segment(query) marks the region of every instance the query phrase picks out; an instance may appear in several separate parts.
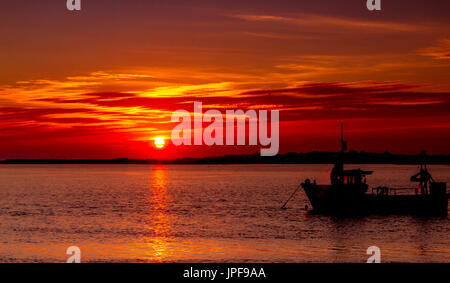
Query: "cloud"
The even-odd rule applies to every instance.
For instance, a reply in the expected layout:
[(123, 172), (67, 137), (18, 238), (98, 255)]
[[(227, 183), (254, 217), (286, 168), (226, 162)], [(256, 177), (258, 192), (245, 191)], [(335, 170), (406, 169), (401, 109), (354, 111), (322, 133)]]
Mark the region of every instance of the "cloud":
[(431, 57), (435, 59), (439, 59), (446, 60), (450, 59), (450, 39), (443, 39), (439, 41), (437, 45), (420, 49), (417, 52), (419, 55)]
[(348, 18), (310, 14), (300, 14), (293, 16), (285, 16), (257, 14), (238, 14), (231, 17), (247, 21), (279, 23), (302, 26), (326, 27), (330, 28), (359, 29), (384, 32), (388, 31), (397, 32), (411, 32), (426, 29), (426, 26), (422, 25), (416, 25), (404, 23), (382, 21), (369, 21), (352, 18)]
[[(1, 85), (0, 98), (0, 129), (10, 144), (24, 140), (27, 135), (43, 144), (62, 143), (65, 139), (69, 144), (76, 140), (83, 144), (82, 138), (101, 140), (105, 137), (114, 137), (118, 143), (128, 144), (124, 141), (145, 141), (156, 135), (169, 136), (174, 125), (170, 119), (173, 111), (181, 109), (193, 111), (193, 101), (202, 101), (205, 108), (230, 109), (276, 109), (281, 111), (281, 124), (291, 127), (286, 135), (297, 135), (299, 127), (295, 124), (314, 123), (344, 119), (361, 120), (380, 119), (384, 121), (389, 119), (414, 120), (424, 117), (424, 121), (439, 121), (445, 124), (450, 104), (450, 93), (445, 91), (432, 91), (428, 85), (394, 82), (377, 82), (365, 81), (341, 83), (315, 83), (288, 78), (284, 83), (272, 84), (280, 79), (270, 73), (252, 80), (247, 77), (242, 81), (220, 81), (213, 83), (175, 83), (149, 88), (143, 82), (153, 83), (154, 76), (144, 76), (122, 75), (91, 73), (84, 82), (84, 76), (70, 77), (63, 80), (46, 80), (22, 81), (14, 85)], [(138, 89), (135, 82), (143, 83)], [(121, 91), (114, 91), (117, 85)], [(117, 82), (111, 86), (111, 80)]]

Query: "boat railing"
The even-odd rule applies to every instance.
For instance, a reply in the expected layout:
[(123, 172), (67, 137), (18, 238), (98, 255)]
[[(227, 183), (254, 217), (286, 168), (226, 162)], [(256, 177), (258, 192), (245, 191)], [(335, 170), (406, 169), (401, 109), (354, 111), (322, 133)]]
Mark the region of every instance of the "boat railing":
[(381, 195), (397, 195), (397, 192), (410, 192), (414, 191), (414, 192), (417, 196), (419, 193), (419, 192), (418, 188), (393, 188), (383, 187), (382, 186), (378, 187), (372, 188), (372, 194)]

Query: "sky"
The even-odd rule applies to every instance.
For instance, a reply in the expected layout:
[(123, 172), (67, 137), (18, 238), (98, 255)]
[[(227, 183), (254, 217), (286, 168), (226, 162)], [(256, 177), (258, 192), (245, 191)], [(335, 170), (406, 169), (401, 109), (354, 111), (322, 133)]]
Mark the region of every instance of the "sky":
[(65, 0), (0, 0), (0, 158), (154, 158), (165, 159), (259, 152), (259, 147), (233, 146), (176, 146), (169, 144), (163, 149), (156, 149), (151, 140), (160, 136), (169, 138), (176, 123), (171, 122), (171, 114), (178, 109), (193, 111), (193, 101), (203, 102), (204, 109), (263, 109), (280, 111), (280, 152), (339, 151), (339, 123), (343, 121), (350, 149), (360, 151), (403, 153), (418, 153), (423, 149), (433, 154), (450, 154), (450, 2), (436, 0), (382, 1), (382, 11), (368, 11), (364, 0), (335, 1), (331, 0), (301, 1), (236, 0), (219, 1), (82, 0), (82, 11), (67, 11)]

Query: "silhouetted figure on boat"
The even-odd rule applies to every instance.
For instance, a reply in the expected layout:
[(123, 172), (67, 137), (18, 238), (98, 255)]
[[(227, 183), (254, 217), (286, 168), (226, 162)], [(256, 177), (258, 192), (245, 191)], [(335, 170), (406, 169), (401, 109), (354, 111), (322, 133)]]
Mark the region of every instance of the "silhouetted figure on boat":
[(425, 151), (422, 151), (422, 162), (420, 165), (420, 170), (417, 174), (413, 175), (410, 179), (411, 182), (419, 182), (419, 187), (421, 195), (422, 194), (429, 194), (428, 189), (430, 184), (434, 181), (431, 175), (428, 171), (425, 161), (426, 155)]

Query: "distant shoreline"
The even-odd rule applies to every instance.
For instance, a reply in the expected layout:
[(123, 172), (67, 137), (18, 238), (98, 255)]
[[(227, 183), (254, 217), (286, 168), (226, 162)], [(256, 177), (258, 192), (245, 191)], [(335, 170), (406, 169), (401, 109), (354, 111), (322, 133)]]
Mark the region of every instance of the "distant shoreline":
[[(0, 161), (0, 164), (333, 164), (338, 153), (332, 152), (310, 152), (308, 153), (290, 153), (282, 154), (272, 157), (262, 157), (258, 154), (238, 155), (231, 155), (200, 158), (187, 158), (171, 160), (145, 159), (130, 159), (126, 158), (106, 159), (9, 159)], [(345, 154), (344, 159), (346, 164), (397, 164), (401, 165), (416, 164), (420, 164), (423, 160), (421, 155), (392, 154), (387, 152), (383, 153), (373, 153), (350, 151)], [(450, 154), (442, 155), (432, 155), (426, 156), (425, 161), (427, 164), (442, 165), (450, 165)]]

